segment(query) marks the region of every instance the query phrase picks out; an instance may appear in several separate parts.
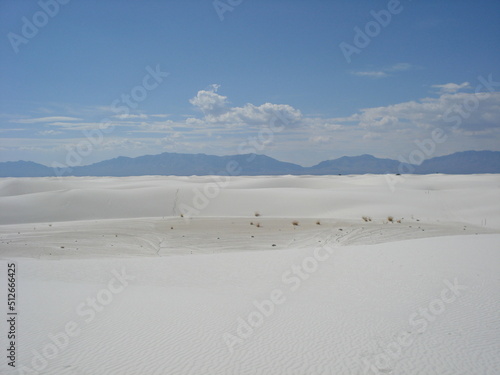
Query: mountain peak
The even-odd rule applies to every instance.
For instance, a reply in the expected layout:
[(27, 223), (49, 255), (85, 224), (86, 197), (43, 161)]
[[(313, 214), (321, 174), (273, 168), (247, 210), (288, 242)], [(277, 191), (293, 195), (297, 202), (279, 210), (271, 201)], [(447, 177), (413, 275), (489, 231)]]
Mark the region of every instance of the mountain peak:
[[(367, 154), (356, 156), (344, 156), (336, 159), (324, 161), (312, 167), (303, 167), (296, 164), (280, 161), (268, 156), (254, 153), (224, 156), (208, 155), (203, 153), (193, 154), (186, 154), (165, 152), (157, 155), (146, 155), (133, 158), (122, 156), (85, 166), (73, 167), (69, 175), (78, 176), (129, 176), (152, 175), (176, 175), (180, 176), (201, 175), (222, 175), (233, 174), (237, 170), (239, 175), (253, 176), (258, 175), (304, 175), (369, 174), (405, 173), (398, 160), (383, 159)], [(425, 160), (420, 166), (414, 166), (414, 173), (419, 174), (437, 173), (458, 174), (489, 173), (500, 173), (500, 151), (464, 151)], [(0, 162), (0, 177), (35, 177), (56, 176), (55, 171), (49, 167), (29, 161)]]

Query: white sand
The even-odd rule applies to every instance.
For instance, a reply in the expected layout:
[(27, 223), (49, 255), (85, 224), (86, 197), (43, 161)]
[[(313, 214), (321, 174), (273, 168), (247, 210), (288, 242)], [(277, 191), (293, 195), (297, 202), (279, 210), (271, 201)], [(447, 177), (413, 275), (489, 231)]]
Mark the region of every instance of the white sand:
[[(392, 193), (383, 175), (318, 177), (302, 176), (266, 177), (235, 177), (220, 190), (214, 186), (219, 177), (47, 178), (0, 179), (0, 209), (1, 301), (6, 305), (6, 263), (14, 260), (18, 266), (17, 370), (10, 370), (4, 360), (0, 365), (0, 374), (334, 374), (500, 374), (500, 175), (445, 176), (439, 175), (405, 177)], [(179, 216), (187, 204), (199, 212), (191, 218)], [(6, 324), (0, 334), (3, 353), (7, 347)], [(211, 198), (203, 198), (203, 188)]]

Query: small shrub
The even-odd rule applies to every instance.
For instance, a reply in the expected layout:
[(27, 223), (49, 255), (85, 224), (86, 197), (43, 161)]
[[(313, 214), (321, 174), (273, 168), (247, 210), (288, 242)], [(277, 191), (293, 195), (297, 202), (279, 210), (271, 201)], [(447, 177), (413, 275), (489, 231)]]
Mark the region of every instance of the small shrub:
[(388, 222), (391, 222), (391, 224), (394, 220), (393, 216), (388, 216), (387, 218)]
[(250, 222), (250, 225), (254, 225), (254, 223), (252, 222)]
[(298, 221), (294, 221), (293, 220), (292, 225), (297, 226), (299, 225), (299, 222)]
[(259, 212), (255, 212), (254, 216), (257, 217), (261, 216), (261, 215)]
[(260, 228), (261, 226), (259, 222), (258, 224), (257, 222), (256, 227)]
[(318, 221), (316, 221), (316, 225), (321, 225), (321, 223), (318, 219)]
[(371, 218), (367, 216), (363, 216), (362, 218), (365, 222), (369, 222), (373, 220)]
[(185, 216), (181, 213), (180, 216), (182, 218)]

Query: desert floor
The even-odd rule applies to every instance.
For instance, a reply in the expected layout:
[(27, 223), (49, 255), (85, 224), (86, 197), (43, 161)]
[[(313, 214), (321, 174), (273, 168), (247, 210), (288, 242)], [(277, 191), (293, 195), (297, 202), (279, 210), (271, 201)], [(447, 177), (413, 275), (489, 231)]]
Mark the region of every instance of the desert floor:
[[(361, 176), (194, 177), (60, 178), (0, 178), (0, 296), (7, 321), (7, 264), (16, 264), (16, 369), (12, 369), (5, 358), (0, 364), (1, 374), (95, 375), (178, 374), (399, 374), (480, 374), (500, 374), (500, 175), (467, 175), (389, 176), (369, 175)], [(3, 353), (9, 348), (8, 324), (3, 324), (0, 334)]]

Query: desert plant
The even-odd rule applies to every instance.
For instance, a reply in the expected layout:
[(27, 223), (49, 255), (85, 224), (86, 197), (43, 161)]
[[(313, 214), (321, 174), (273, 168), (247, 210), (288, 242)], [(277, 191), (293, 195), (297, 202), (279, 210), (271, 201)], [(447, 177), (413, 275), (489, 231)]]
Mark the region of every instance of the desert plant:
[(394, 220), (393, 216), (388, 216), (387, 218), (388, 222), (391, 222), (391, 224)]
[(363, 216), (362, 219), (366, 222), (372, 221), (372, 219), (371, 218), (367, 216)]
[(258, 212), (255, 212), (254, 215), (256, 217), (258, 217), (262, 215)]
[(297, 226), (299, 225), (299, 222), (298, 221), (294, 221), (293, 220), (292, 225)]
[(261, 227), (260, 223), (257, 223), (255, 226), (259, 228)]
[(254, 225), (254, 223), (252, 222), (250, 222), (250, 225)]
[(321, 223), (318, 219), (318, 221), (316, 221), (316, 225), (321, 225)]

